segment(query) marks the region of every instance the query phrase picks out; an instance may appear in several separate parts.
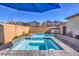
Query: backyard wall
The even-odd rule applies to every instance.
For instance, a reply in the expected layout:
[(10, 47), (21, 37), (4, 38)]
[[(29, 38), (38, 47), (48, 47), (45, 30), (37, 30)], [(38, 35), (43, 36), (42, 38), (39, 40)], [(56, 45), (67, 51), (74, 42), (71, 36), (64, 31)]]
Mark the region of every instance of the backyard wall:
[(31, 27), (32, 34), (33, 33), (44, 33), (48, 31), (49, 29), (54, 28), (56, 27), (52, 26), (48, 27), (50, 26), (39, 26), (37, 27)]
[(24, 33), (28, 34), (29, 32), (29, 30), (30, 28), (26, 26), (17, 25), (7, 24), (2, 24), (2, 28), (0, 28), (1, 32), (0, 30), (0, 37), (1, 39), (0, 40), (3, 40), (5, 42), (3, 43), (7, 43), (11, 41), (12, 41), (13, 37), (22, 35)]

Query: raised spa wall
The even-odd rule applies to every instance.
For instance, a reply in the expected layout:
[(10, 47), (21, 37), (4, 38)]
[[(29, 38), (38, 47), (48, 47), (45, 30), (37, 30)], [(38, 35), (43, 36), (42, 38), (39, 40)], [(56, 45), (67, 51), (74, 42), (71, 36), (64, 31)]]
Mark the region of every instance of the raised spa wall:
[(30, 27), (26, 26), (17, 25), (9, 24), (1, 24), (0, 27), (0, 42), (3, 42), (5, 44), (12, 41), (13, 39), (13, 37), (22, 35), (23, 33), (28, 34), (29, 34), (29, 31)]

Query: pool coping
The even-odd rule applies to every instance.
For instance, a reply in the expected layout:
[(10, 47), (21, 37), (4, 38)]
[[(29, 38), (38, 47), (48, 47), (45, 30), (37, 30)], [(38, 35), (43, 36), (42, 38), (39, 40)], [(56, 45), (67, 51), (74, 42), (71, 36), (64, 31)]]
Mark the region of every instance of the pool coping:
[(72, 55), (74, 55), (79, 56), (79, 53), (73, 49), (71, 48), (67, 45), (56, 38), (55, 37), (51, 37), (52, 39), (53, 40), (61, 47), (67, 52)]

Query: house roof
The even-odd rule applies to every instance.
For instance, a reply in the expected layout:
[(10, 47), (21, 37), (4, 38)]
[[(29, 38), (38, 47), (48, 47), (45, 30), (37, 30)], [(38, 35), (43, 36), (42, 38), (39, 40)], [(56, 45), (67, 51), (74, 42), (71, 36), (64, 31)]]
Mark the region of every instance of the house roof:
[(69, 19), (76, 16), (79, 16), (79, 13), (75, 14), (65, 18), (65, 19)]
[(46, 23), (54, 23), (52, 21), (48, 20), (46, 21), (44, 22)]
[(40, 23), (36, 21), (33, 21), (28, 23), (33, 23), (40, 24)]

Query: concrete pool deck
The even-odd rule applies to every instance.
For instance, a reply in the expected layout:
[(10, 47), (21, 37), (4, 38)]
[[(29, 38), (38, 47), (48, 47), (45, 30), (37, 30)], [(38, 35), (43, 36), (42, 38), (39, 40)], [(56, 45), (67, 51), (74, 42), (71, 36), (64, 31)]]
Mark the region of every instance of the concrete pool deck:
[(79, 53), (78, 52), (67, 45), (54, 37), (51, 37), (56, 43), (64, 49), (64, 51), (65, 51), (70, 54), (75, 56), (79, 56)]
[(56, 34), (58, 35), (55, 35), (57, 39), (64, 43), (70, 47), (75, 50), (79, 53), (79, 39), (78, 39), (71, 37), (63, 35), (62, 35)]
[(13, 51), (7, 50), (2, 50), (4, 51), (0, 51), (0, 56), (75, 56), (73, 55), (72, 55), (63, 50), (57, 50), (59, 51), (55, 50), (54, 51), (50, 50), (38, 50), (40, 51), (36, 50), (32, 50), (30, 51), (31, 50), (27, 51), (23, 50), (25, 51), (21, 50), (11, 50)]

